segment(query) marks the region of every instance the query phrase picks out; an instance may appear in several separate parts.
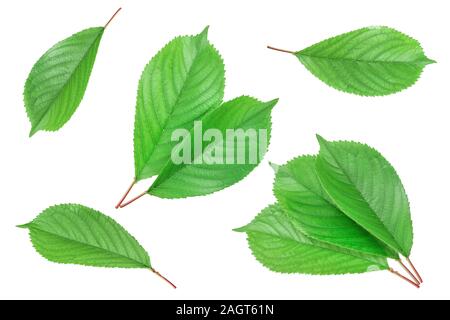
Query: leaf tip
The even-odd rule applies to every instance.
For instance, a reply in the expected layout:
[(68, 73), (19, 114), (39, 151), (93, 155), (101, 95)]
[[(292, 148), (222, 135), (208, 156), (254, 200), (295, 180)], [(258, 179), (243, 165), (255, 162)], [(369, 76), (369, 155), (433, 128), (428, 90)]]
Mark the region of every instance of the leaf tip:
[(232, 231), (241, 233), (246, 232), (247, 226), (243, 226), (245, 227), (236, 228), (232, 230)]
[(320, 135), (320, 134), (316, 134), (316, 137), (320, 145), (321, 144), (328, 142)]
[(208, 40), (209, 26), (208, 26), (204, 28), (204, 29), (201, 33), (194, 37), (197, 39), (198, 43), (198, 47), (199, 49), (203, 48), (208, 44)]
[(28, 229), (31, 225), (31, 223), (26, 223), (28, 224), (19, 225), (15, 226), (18, 228), (23, 229)]
[(206, 39), (208, 36), (210, 26), (208, 24), (208, 27), (207, 25), (199, 35), (201, 37)]
[(29, 138), (33, 137), (39, 130), (39, 128), (33, 126), (30, 131), (29, 136)]
[(266, 110), (271, 110), (276, 106), (279, 101), (279, 99), (276, 99), (266, 102), (263, 103), (263, 109)]
[(426, 65), (436, 64), (437, 62), (437, 61), (432, 59), (426, 58), (425, 62), (425, 66)]
[(276, 173), (279, 171), (280, 167), (280, 165), (270, 162), (269, 163), (269, 164), (275, 172)]
[(267, 101), (267, 105), (271, 106), (272, 108), (276, 106), (278, 104), (279, 100), (279, 98), (277, 98), (272, 100), (268, 102)]

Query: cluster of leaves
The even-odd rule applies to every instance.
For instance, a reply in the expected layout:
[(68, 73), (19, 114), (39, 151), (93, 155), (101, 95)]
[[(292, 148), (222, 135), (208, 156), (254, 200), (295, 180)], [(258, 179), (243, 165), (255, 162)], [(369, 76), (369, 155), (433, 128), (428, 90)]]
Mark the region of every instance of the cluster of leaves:
[[(221, 57), (215, 48), (208, 41), (208, 27), (200, 35), (177, 37), (165, 46), (150, 62), (145, 68), (139, 82), (135, 121), (134, 138), (135, 182), (158, 176), (146, 193), (163, 198), (181, 198), (211, 194), (234, 184), (249, 174), (261, 161), (269, 144), (271, 125), (271, 111), (278, 101), (262, 102), (250, 97), (243, 96), (228, 102), (223, 102), (225, 83), (225, 68)], [(219, 130), (224, 137), (228, 129), (246, 129), (267, 130), (267, 141), (259, 141), (258, 145), (265, 150), (258, 150), (259, 157), (257, 163), (236, 164), (208, 164), (200, 163), (196, 160), (207, 156), (219, 142), (214, 140), (203, 143), (202, 148), (192, 148), (189, 163), (175, 164), (171, 159), (171, 154), (178, 142), (172, 140), (172, 134), (175, 129), (184, 129), (188, 132), (193, 132), (195, 121), (201, 121), (203, 130), (213, 129)], [(238, 155), (238, 144), (234, 144), (232, 154)], [(246, 159), (251, 150), (246, 149)], [(191, 140), (195, 135), (191, 134)]]
[(293, 52), (269, 47), (269, 48), (290, 53), (296, 56), (309, 71), (319, 79), (335, 89), (345, 92), (365, 96), (382, 96), (396, 93), (413, 85), (419, 78), (426, 65), (436, 62), (426, 57), (420, 43), (414, 39), (396, 30), (386, 27), (369, 27), (350, 32), (325, 40), (298, 52)]
[(282, 166), (273, 165), (276, 172), (274, 191), (278, 203), (265, 209), (248, 225), (236, 230), (247, 233), (250, 247), (258, 261), (273, 271), (288, 273), (299, 273), (323, 275), (334, 274), (361, 273), (382, 270), (390, 270), (387, 259), (399, 260), (401, 255), (409, 258), (413, 241), (413, 231), (408, 199), (401, 182), (393, 167), (380, 153), (366, 145), (354, 142), (329, 142), (319, 136), (320, 152), (318, 156), (303, 156), (295, 159)]

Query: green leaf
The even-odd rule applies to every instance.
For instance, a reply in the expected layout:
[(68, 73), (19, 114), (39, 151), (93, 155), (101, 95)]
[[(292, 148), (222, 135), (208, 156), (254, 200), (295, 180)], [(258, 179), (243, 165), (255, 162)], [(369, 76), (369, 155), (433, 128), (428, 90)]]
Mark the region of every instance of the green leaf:
[(101, 267), (134, 268), (142, 268), (151, 269), (151, 265), (149, 255), (141, 245), (122, 227), (112, 219), (92, 209), (80, 205), (66, 204), (48, 208), (29, 224), (20, 227), (28, 228), (33, 245), (37, 252), (50, 261), (59, 263)]
[(276, 176), (274, 187), (274, 192), (278, 201), (289, 217), (296, 221), (301, 229), (308, 237), (340, 247), (368, 254), (393, 258), (399, 258), (396, 254), (390, 250), (364, 229), (357, 224), (336, 207), (323, 188), (317, 175), (315, 167), (316, 156), (304, 156), (294, 159), (285, 165), (280, 167)]
[(333, 88), (346, 92), (364, 96), (382, 96), (396, 93), (413, 85), (419, 78), (425, 66), (435, 62), (427, 58), (419, 42), (400, 32), (388, 27), (369, 27), (347, 33), (325, 40), (299, 52), (294, 53), (305, 67), (318, 78)]
[(104, 32), (104, 27), (97, 27), (84, 30), (58, 43), (44, 54), (33, 67), (25, 84), (24, 99), (27, 114), (32, 125), (30, 137), (39, 131), (57, 131), (68, 122), (80, 104), (85, 93), (97, 53), (100, 42)]
[(183, 128), (189, 130), (193, 127), (194, 121), (203, 118), (205, 114), (220, 106), (224, 93), (225, 74), (223, 62), (218, 52), (207, 40), (208, 27), (202, 33), (196, 36), (177, 37), (158, 53), (145, 68), (139, 83), (135, 120), (134, 141), (135, 174), (137, 181), (159, 174), (170, 158), (171, 152), (176, 143), (170, 141), (173, 130)]
[[(278, 100), (265, 103), (249, 97), (244, 96), (223, 104), (202, 120), (202, 132), (205, 133), (210, 129), (216, 130), (223, 139), (210, 139), (213, 141), (202, 141), (202, 148), (195, 148), (195, 139), (197, 135), (193, 130), (185, 140), (181, 146), (190, 151), (190, 163), (175, 164), (173, 161), (169, 161), (166, 166), (150, 188), (148, 193), (162, 198), (180, 198), (204, 195), (219, 191), (236, 183), (245, 177), (259, 164), (266, 152), (270, 141), (271, 121), (271, 112)], [(226, 139), (228, 129), (241, 131), (246, 134), (249, 129), (257, 135), (248, 135), (245, 146), (231, 139)], [(208, 162), (204, 160), (209, 158), (212, 150), (219, 150), (221, 162)], [(239, 153), (245, 160), (239, 163)], [(262, 131), (266, 134), (262, 136), (258, 134)], [(257, 151), (250, 146), (256, 146)], [(256, 158), (252, 159), (256, 152)]]
[(344, 213), (374, 236), (396, 251), (406, 257), (410, 255), (413, 239), (413, 231), (409, 203), (403, 186), (395, 170), (387, 160), (377, 151), (365, 145), (354, 142), (329, 142), (319, 136), (320, 152), (316, 164), (317, 173), (324, 188), (333, 201)]
[(298, 273), (319, 275), (364, 273), (372, 271), (385, 270), (389, 269), (386, 258), (367, 255), (362, 255), (313, 240), (304, 235), (298, 226), (285, 214), (280, 206), (276, 204), (264, 209), (248, 226), (235, 230), (247, 233), (249, 245), (256, 259), (266, 267), (273, 271), (285, 273)]

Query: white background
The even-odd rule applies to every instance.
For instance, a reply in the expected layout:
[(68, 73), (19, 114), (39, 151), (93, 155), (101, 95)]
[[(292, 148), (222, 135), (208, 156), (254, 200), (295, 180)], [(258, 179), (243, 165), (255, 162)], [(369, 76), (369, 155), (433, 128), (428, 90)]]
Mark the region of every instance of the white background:
[[(448, 273), (450, 262), (448, 251), (450, 213), (449, 208), (449, 123), (450, 25), (448, 1), (359, 1), (262, 1), (192, 1), (99, 1), (87, 0), (65, 1), (17, 1), (4, 2), (0, 11), (1, 48), (0, 71), (1, 104), (0, 111), (0, 186), (1, 202), (0, 225), (0, 298), (215, 299), (269, 299), (366, 298), (397, 299), (450, 298)], [(415, 241), (412, 257), (426, 280), (420, 291), (386, 272), (349, 276), (321, 277), (275, 274), (262, 267), (251, 255), (244, 235), (230, 231), (247, 223), (268, 204), (273, 202), (272, 187), (273, 173), (266, 161), (283, 163), (298, 155), (317, 152), (316, 132), (331, 140), (348, 139), (368, 143), (382, 152), (398, 170), (410, 198), (415, 230)], [(279, 97), (280, 101), (273, 114), (273, 137), (268, 157), (248, 178), (233, 187), (210, 196), (185, 200), (163, 200), (148, 196), (126, 209), (115, 211), (114, 206), (131, 181), (134, 170), (132, 138), (135, 101), (138, 80), (144, 66), (161, 47), (175, 36), (200, 33), (206, 25), (210, 25), (210, 40), (222, 54), (227, 68), (226, 100), (246, 93), (267, 101)], [(363, 98), (335, 91), (314, 78), (294, 57), (265, 49), (268, 44), (291, 50), (298, 50), (331, 36), (370, 25), (388, 25), (406, 33), (421, 41), (427, 55), (439, 63), (427, 67), (420, 81), (413, 87), (396, 95), (380, 98)], [(48, 206), (61, 203), (80, 203), (97, 209), (113, 217), (134, 235), (150, 253), (154, 267), (174, 281), (180, 287), (175, 291), (148, 271), (101, 269), (50, 263), (39, 256), (32, 247), (26, 231), (14, 226), (28, 222)], [(84, 100), (72, 120), (58, 133), (39, 133), (29, 140), (29, 125), (22, 99), (23, 86), (31, 67), (44, 52), (59, 40), (88, 27), (103, 25), (119, 6), (125, 8), (106, 31)], [(143, 192), (151, 180), (138, 185), (135, 192)]]

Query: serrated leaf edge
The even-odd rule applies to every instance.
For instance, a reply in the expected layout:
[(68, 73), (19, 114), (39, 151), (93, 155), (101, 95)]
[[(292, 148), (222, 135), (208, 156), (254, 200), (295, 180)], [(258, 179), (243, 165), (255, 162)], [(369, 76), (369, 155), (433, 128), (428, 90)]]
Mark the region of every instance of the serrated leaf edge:
[[(136, 95), (136, 101), (140, 100), (139, 99), (139, 86), (140, 82), (144, 75), (148, 67), (157, 56), (161, 54), (165, 50), (175, 41), (179, 39), (186, 38), (205, 37), (205, 39), (219, 57), (224, 69), (224, 87), (226, 83), (226, 68), (223, 57), (217, 49), (213, 44), (209, 42), (208, 38), (210, 26), (206, 26), (202, 32), (196, 35), (190, 35), (176, 36), (160, 49), (150, 60), (145, 66), (143, 70), (139, 79), (138, 85), (138, 89)], [(146, 179), (139, 179), (137, 172), (137, 164), (134, 158), (135, 173), (134, 173), (136, 181), (138, 182)], [(133, 150), (135, 150), (136, 140), (135, 141), (136, 131), (136, 124), (133, 130)], [(221, 106), (219, 105), (214, 108), (210, 112)], [(135, 120), (137, 113), (137, 107), (135, 113)], [(209, 113), (207, 113), (203, 116), (205, 116)], [(133, 151), (133, 157), (135, 152)], [(149, 179), (152, 177), (148, 177), (150, 178), (146, 178)], [(163, 129), (166, 130), (166, 128)]]
[[(94, 209), (79, 204), (70, 203), (64, 204), (56, 205), (49, 207), (43, 211), (34, 219), (29, 223), (16, 226), (22, 229), (36, 230), (40, 232), (46, 233), (60, 238), (66, 241), (69, 241), (80, 244), (107, 252), (112, 254), (118, 256), (128, 259), (142, 265), (142, 269), (152, 269), (151, 262), (149, 266), (145, 265), (141, 262), (114, 252), (109, 251), (103, 248), (82, 242), (77, 241), (60, 235), (54, 234), (36, 227), (33, 224), (38, 218), (48, 210), (59, 208), (63, 206), (69, 206), (78, 207), (91, 210), (97, 214), (105, 218), (110, 222), (117, 226), (130, 237), (140, 246), (142, 250), (146, 252), (148, 257), (148, 253), (136, 239), (133, 235), (132, 235), (122, 226), (112, 218)], [(99, 268), (97, 266), (88, 265), (80, 263), (67, 263), (48, 259), (43, 252), (36, 247), (30, 233), (29, 232), (29, 237), (33, 247), (38, 254), (46, 260), (54, 263), (66, 265), (79, 265), (87, 267)], [(103, 266), (101, 266), (110, 269), (134, 269), (132, 268)]]
[[(104, 27), (91, 27), (75, 33), (69, 36), (58, 42), (45, 52), (35, 63), (31, 69), (24, 86), (23, 97), (26, 113), (29, 121), (32, 125), (29, 135), (30, 138), (40, 131), (49, 132), (55, 132), (61, 129), (65, 124), (69, 122), (72, 117), (74, 116), (75, 112), (73, 113), (63, 125), (58, 128), (53, 130), (47, 129), (39, 129), (38, 127), (48, 112), (50, 108), (48, 108), (35, 127), (34, 124), (33, 126), (27, 104), (27, 100), (25, 94), (27, 88), (29, 84), (30, 78), (33, 71), (35, 65), (45, 56), (49, 53), (57, 46), (68, 39), (88, 30), (95, 29), (102, 29), (102, 30), (85, 53), (80, 61), (83, 61), (89, 52), (92, 48), (93, 44), (97, 42), (98, 39), (103, 37), (105, 29)], [(73, 75), (78, 69), (81, 63), (76, 67), (66, 83), (63, 87), (62, 91), (66, 88), (68, 82), (72, 79)], [(87, 88), (82, 94), (81, 101), (84, 98)], [(54, 100), (51, 105), (57, 100), (61, 93), (58, 93), (57, 97)], [(96, 58), (95, 56), (94, 61), (94, 65), (95, 63)], [(90, 79), (91, 74), (88, 78)]]
[[(307, 68), (305, 67), (309, 72), (319, 80), (324, 83), (336, 90), (341, 92), (358, 96), (362, 97), (371, 98), (383, 97), (399, 93), (404, 91), (410, 88), (416, 84), (420, 79), (426, 66), (428, 65), (437, 63), (437, 61), (430, 59), (426, 56), (423, 48), (419, 41), (412, 37), (402, 32), (390, 27), (384, 26), (371, 26), (369, 27), (365, 27), (354, 30), (330, 37), (316, 43), (306, 48), (296, 52), (294, 54), (300, 61), (303, 65), (303, 62), (300, 58), (300, 56), (307, 56), (302, 54), (302, 51), (306, 50), (314, 46), (323, 42), (337, 38), (345, 35), (349, 33), (356, 32), (364, 29), (375, 28), (385, 28), (399, 33), (413, 41), (419, 46), (423, 53), (426, 59), (423, 63), (424, 64), (416, 80), (412, 83), (405, 87), (400, 90), (391, 93), (383, 94), (376, 94), (370, 95), (362, 94), (354, 92), (346, 91), (330, 83), (324, 81), (318, 77)], [(356, 61), (354, 60), (348, 60), (351, 61)]]

